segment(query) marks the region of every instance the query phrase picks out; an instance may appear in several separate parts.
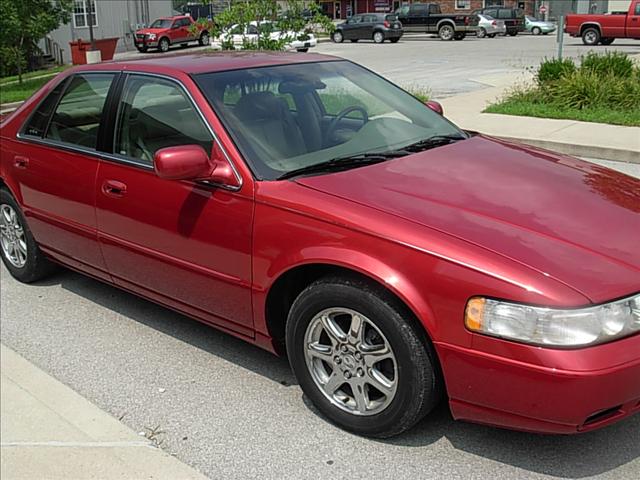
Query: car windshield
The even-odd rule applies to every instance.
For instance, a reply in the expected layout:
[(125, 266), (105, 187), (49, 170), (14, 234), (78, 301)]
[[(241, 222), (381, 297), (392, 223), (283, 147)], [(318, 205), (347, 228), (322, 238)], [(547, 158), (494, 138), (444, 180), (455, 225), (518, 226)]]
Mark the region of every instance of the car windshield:
[(171, 19), (156, 19), (150, 26), (150, 28), (170, 28), (173, 22)]
[(334, 160), (357, 155), (396, 151), (434, 137), (467, 138), (464, 133), (440, 115), (433, 111), (416, 98), (389, 82), (364, 68), (347, 61), (314, 62), (200, 74), (193, 77), (218, 115), (258, 179), (274, 180), (293, 171)]

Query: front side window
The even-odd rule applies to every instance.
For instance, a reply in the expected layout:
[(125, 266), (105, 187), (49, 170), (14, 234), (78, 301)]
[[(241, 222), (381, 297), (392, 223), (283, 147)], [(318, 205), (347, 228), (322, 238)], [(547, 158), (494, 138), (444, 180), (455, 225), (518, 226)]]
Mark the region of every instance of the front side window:
[(57, 141), (92, 149), (97, 149), (98, 133), (107, 96), (115, 75), (111, 74), (81, 74), (73, 77), (58, 104), (46, 133), (46, 138)]
[(202, 119), (181, 87), (172, 81), (141, 75), (132, 75), (127, 78), (118, 110), (114, 153), (138, 160), (152, 166), (155, 152), (163, 148), (182, 145), (200, 145), (210, 154), (213, 139)]
[(95, 0), (74, 0), (73, 9), (73, 16), (74, 24), (75, 28), (88, 27), (91, 22), (91, 26), (97, 26), (97, 20)]
[(222, 121), (258, 179), (274, 180), (292, 171), (340, 158), (367, 153), (386, 152), (403, 148), (435, 136), (467, 137), (463, 132), (415, 98), (389, 82), (365, 69), (346, 60), (245, 69), (194, 75), (195, 80)]
[(172, 20), (168, 19), (157, 19), (151, 24), (149, 28), (154, 28), (163, 29), (170, 28), (172, 24)]

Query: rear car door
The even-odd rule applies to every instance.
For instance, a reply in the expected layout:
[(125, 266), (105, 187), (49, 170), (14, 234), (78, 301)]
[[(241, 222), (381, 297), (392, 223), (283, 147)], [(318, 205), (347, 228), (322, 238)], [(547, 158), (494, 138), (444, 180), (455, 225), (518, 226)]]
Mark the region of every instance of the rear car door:
[(373, 36), (373, 31), (375, 26), (378, 22), (376, 15), (363, 15), (363, 21), (361, 25), (361, 38), (366, 39), (371, 39)]
[(200, 145), (210, 154), (214, 145), (214, 134), (186, 89), (174, 79), (153, 75), (132, 73), (127, 75), (117, 107), (112, 160), (101, 164), (97, 175), (98, 193), (96, 205), (99, 238), (106, 263), (115, 283), (149, 298), (189, 313), (203, 320), (249, 336), (253, 336), (251, 301), (251, 242), (253, 206), (252, 196), (199, 182), (160, 179), (154, 172), (153, 155), (161, 148), (180, 145)]
[(95, 213), (95, 180), (98, 169), (101, 145), (106, 125), (103, 121), (103, 109), (118, 73), (78, 73), (66, 79), (55, 88), (38, 107), (19, 135), (19, 141), (14, 152), (13, 175), (17, 182), (23, 202), (24, 212), (34, 236), (45, 251), (74, 267), (101, 278), (109, 278), (97, 240)]

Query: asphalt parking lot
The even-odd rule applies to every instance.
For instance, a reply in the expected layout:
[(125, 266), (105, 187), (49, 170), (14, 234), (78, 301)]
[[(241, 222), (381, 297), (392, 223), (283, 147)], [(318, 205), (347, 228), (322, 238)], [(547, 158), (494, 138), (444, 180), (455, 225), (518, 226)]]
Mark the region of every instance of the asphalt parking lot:
[[(11, 279), (3, 265), (0, 269), (0, 341), (140, 433), (155, 431), (153, 438), (169, 452), (213, 478), (442, 478), (528, 479), (533, 478), (638, 478), (640, 474), (640, 415), (606, 429), (577, 436), (547, 436), (513, 432), (453, 421), (445, 404), (410, 432), (389, 441), (373, 441), (340, 431), (321, 417), (303, 396), (285, 360), (156, 305), (76, 273), (64, 270), (47, 280), (28, 287)], [(640, 177), (638, 165), (614, 165)]]
[[(320, 43), (315, 52), (334, 55), (352, 60), (382, 74), (403, 87), (418, 86), (430, 89), (436, 99), (487, 87), (483, 82), (491, 81), (491, 77), (511, 75), (517, 80), (523, 71), (539, 66), (540, 60), (557, 55), (556, 35), (537, 36), (522, 34), (515, 37), (478, 38), (468, 37), (461, 41), (442, 41), (438, 38), (425, 35), (410, 34), (404, 36), (397, 44), (365, 42), (336, 44), (331, 42)], [(564, 57), (578, 58), (591, 50), (604, 51), (605, 47), (585, 47), (580, 39), (564, 35)], [(640, 54), (640, 41), (618, 39), (605, 50), (621, 51), (631, 54)]]

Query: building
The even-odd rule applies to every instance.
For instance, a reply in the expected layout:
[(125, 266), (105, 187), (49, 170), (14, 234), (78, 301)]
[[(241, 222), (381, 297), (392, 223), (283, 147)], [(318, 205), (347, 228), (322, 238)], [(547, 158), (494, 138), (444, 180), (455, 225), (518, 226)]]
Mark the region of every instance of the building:
[(133, 35), (135, 30), (159, 17), (171, 16), (177, 13), (172, 9), (172, 0), (74, 0), (71, 20), (67, 25), (63, 25), (51, 32), (41, 41), (40, 46), (46, 55), (55, 55), (58, 59), (61, 52), (62, 63), (71, 63), (71, 55), (69, 42), (81, 39), (89, 40), (89, 22), (92, 22), (94, 39), (118, 37), (116, 52), (128, 51), (135, 49)]
[(358, 13), (381, 12), (389, 12), (394, 11), (403, 4), (418, 3), (436, 3), (440, 5), (441, 9), (444, 13), (452, 13), (456, 12), (465, 13), (470, 13), (475, 10), (485, 7), (496, 6), (514, 7), (523, 9), (525, 13), (530, 15), (534, 14), (536, 5), (541, 2), (537, 0), (407, 0), (403, 1), (399, 0), (320, 0), (320, 4), (324, 13), (330, 17), (336, 19), (345, 19), (354, 14)]

